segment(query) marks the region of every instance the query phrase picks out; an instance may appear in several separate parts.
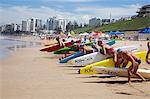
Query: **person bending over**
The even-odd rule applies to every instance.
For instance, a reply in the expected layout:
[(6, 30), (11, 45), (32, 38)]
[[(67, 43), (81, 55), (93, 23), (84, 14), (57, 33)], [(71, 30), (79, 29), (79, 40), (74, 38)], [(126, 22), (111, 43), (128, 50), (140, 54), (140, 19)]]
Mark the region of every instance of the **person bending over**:
[(131, 81), (131, 77), (133, 74), (137, 76), (143, 80), (141, 81), (145, 81), (145, 79), (142, 75), (137, 72), (138, 69), (140, 64), (141, 64), (141, 60), (131, 53), (130, 53), (126, 51), (119, 51), (119, 53), (124, 60), (123, 65), (123, 67), (127, 66), (128, 62), (131, 62), (131, 64), (128, 69), (128, 80), (129, 84)]

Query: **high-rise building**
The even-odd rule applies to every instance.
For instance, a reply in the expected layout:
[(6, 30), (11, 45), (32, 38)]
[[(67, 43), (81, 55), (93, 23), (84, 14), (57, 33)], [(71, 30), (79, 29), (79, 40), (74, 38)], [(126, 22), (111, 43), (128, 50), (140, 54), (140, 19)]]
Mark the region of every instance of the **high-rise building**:
[(18, 24), (12, 24), (13, 26), (13, 30), (16, 31), (17, 31)]
[(59, 24), (59, 21), (55, 18), (57, 17), (53, 17), (48, 19), (47, 18), (46, 24), (46, 28), (49, 30), (56, 30), (58, 28)]
[(36, 19), (35, 26), (36, 30), (43, 28), (42, 27), (42, 20), (40, 19)]
[[(37, 18), (30, 18), (32, 19), (28, 20), (28, 23), (26, 24), (30, 25), (30, 32), (36, 32), (38, 30), (42, 28), (42, 20)], [(29, 23), (30, 23), (31, 24), (29, 24)]]
[(24, 31), (29, 32), (30, 30), (30, 20), (29, 19), (26, 21), (22, 21), (22, 31)]
[(27, 31), (27, 21), (22, 21), (22, 31)]
[(31, 32), (35, 32), (36, 27), (35, 29), (36, 22), (36, 19), (35, 18), (31, 18), (30, 26), (30, 30)]
[(65, 19), (59, 19), (59, 27), (64, 33), (66, 31), (66, 27), (67, 23)]

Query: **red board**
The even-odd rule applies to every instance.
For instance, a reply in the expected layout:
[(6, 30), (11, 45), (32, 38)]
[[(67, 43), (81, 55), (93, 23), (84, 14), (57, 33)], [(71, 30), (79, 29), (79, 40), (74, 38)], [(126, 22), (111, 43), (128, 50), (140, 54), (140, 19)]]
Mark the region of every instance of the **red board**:
[[(57, 50), (64, 47), (60, 46), (58, 44), (56, 45), (45, 48), (44, 48), (39, 51), (43, 51), (52, 52)], [(70, 46), (74, 44), (71, 42), (66, 42), (65, 45), (65, 47), (69, 47)], [(75, 42), (78, 43), (81, 41), (79, 40), (77, 41)]]

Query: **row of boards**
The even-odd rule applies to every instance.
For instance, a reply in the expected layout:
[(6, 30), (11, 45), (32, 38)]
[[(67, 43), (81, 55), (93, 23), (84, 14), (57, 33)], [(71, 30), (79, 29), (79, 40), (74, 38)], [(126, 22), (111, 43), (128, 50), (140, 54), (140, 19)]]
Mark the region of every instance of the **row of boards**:
[[(82, 52), (77, 52), (77, 53), (65, 58), (61, 60), (60, 59), (60, 63), (66, 63), (70, 61), (68, 60), (74, 59), (78, 57), (81, 57), (86, 55)], [(106, 44), (111, 46), (111, 45), (115, 44), (115, 40), (112, 40), (106, 43)], [(88, 53), (87, 55), (89, 55)], [(101, 56), (100, 55), (100, 57), (101, 57)]]

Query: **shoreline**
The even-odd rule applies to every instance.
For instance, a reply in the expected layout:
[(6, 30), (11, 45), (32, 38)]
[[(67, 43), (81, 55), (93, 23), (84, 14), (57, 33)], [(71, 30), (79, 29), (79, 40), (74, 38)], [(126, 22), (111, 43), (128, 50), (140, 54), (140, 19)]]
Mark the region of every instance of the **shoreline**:
[[(149, 99), (150, 95), (150, 88), (149, 90), (150, 83), (149, 81), (145, 82), (140, 82), (140, 80), (131, 78), (132, 82), (132, 86), (127, 83), (127, 78), (121, 77), (111, 77), (105, 74), (91, 75), (81, 75), (77, 74), (77, 72), (80, 67), (76, 67), (71, 65), (65, 64), (59, 64), (58, 61), (58, 57), (60, 56), (55, 55), (52, 53), (41, 52), (38, 50), (42, 47), (40, 46), (36, 47), (38, 48), (32, 48), (28, 47), (24, 48), (20, 48), (9, 57), (8, 58), (1, 61), (1, 68), (0, 72), (2, 75), (1, 74), (2, 99), (100, 99), (100, 97), (103, 99), (119, 99), (117, 98), (126, 99)], [(147, 50), (145, 45), (146, 41), (139, 42), (137, 41), (131, 42), (133, 41), (126, 41), (128, 42), (120, 41), (122, 42), (117, 42), (114, 46), (114, 47), (118, 46), (131, 45), (140, 45), (141, 43), (140, 50)], [(150, 66), (143, 62), (140, 68), (146, 68), (150, 69)], [(44, 44), (43, 41), (40, 43)], [(54, 41), (50, 41), (48, 42), (52, 42)]]

